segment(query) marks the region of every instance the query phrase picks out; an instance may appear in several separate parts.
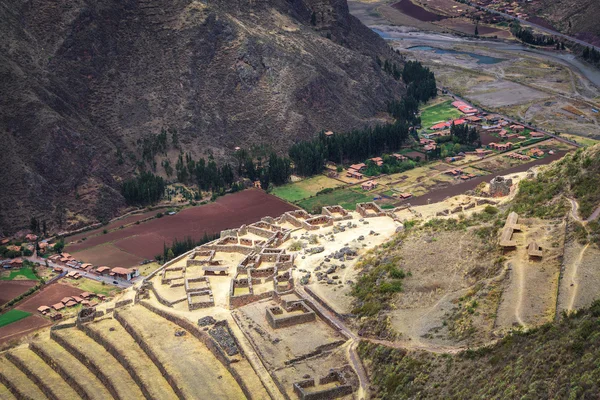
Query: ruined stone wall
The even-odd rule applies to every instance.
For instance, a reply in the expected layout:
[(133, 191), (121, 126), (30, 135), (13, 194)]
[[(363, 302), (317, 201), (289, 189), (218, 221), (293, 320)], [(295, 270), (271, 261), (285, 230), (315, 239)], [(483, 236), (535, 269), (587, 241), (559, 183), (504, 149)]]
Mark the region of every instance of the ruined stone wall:
[(316, 316), (314, 312), (307, 310), (304, 314), (290, 315), (277, 315), (272, 309), (268, 308), (266, 311), (266, 318), (268, 322), (273, 329), (277, 329), (282, 328), (314, 321), (316, 320)]
[(229, 304), (230, 308), (238, 308), (254, 302), (262, 300), (268, 298), (273, 298), (274, 291), (267, 291), (269, 292), (262, 293), (258, 295), (252, 294), (247, 294), (238, 296), (234, 296), (230, 297)]

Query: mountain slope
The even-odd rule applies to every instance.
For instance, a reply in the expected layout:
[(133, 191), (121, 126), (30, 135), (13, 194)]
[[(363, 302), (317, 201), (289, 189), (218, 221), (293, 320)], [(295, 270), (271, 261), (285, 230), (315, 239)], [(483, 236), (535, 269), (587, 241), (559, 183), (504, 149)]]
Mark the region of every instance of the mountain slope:
[(598, 8), (598, 2), (595, 0), (540, 0), (542, 1), (530, 4), (531, 10), (530, 11), (550, 22), (555, 28), (564, 33), (595, 44), (600, 44), (600, 26), (597, 22)]
[(550, 323), (526, 333), (516, 333), (489, 347), (453, 355), (440, 355), (424, 353), (409, 353), (400, 349), (392, 349), (361, 341), (359, 352), (366, 362), (372, 381), (376, 388), (375, 399), (531, 399), (595, 399), (600, 391), (600, 344), (598, 328), (600, 321), (600, 300), (589, 309), (574, 314), (558, 323)]
[[(85, 0), (44, 2), (39, 0), (0, 1), (0, 66), (2, 98), (0, 112), (0, 139), (4, 145), (0, 205), (0, 229), (9, 232), (26, 225), (32, 215), (56, 223), (66, 219), (71, 225), (95, 219), (99, 213), (111, 213), (124, 204), (117, 187), (120, 179), (131, 174), (142, 153), (138, 141), (148, 134), (157, 134), (163, 128), (178, 129), (181, 146), (198, 158), (209, 150), (218, 158), (228, 157), (233, 147), (267, 143), (282, 151), (297, 138), (307, 137), (322, 129), (348, 129), (371, 123), (379, 112), (384, 111), (386, 102), (401, 95), (404, 86), (384, 73), (375, 62), (375, 55), (387, 60), (396, 56), (382, 40), (349, 14), (345, 0), (241, 0), (237, 1), (147, 0)], [(117, 149), (124, 157), (119, 163)]]

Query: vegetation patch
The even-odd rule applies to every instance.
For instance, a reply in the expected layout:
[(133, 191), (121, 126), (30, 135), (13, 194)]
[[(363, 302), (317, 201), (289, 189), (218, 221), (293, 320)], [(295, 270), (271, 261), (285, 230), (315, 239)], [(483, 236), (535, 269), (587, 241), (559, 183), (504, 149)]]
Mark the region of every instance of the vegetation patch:
[(575, 153), (566, 155), (564, 158), (541, 171), (535, 179), (522, 181), (519, 186), (519, 191), (514, 201), (513, 210), (523, 215), (544, 218), (555, 218), (564, 215), (568, 208), (565, 197), (573, 197), (579, 202), (579, 212), (582, 218), (588, 218), (600, 203), (600, 145), (584, 149), (580, 149)]
[(357, 203), (372, 201), (374, 196), (367, 194), (358, 192), (349, 188), (344, 188), (342, 189), (334, 190), (331, 192), (323, 194), (303, 200), (297, 203), (299, 206), (310, 212), (316, 213), (320, 213), (322, 206), (339, 205), (348, 210), (354, 210)]
[(440, 399), (489, 398), (519, 398), (524, 399), (547, 398), (595, 398), (600, 391), (600, 330), (600, 301), (596, 301), (590, 308), (565, 317), (558, 323), (549, 323), (526, 332), (516, 331), (492, 346), (462, 352), (457, 355), (427, 353), (423, 352), (410, 353), (402, 349), (394, 349), (364, 341), (360, 343), (358, 350), (367, 367), (375, 389), (374, 399), (400, 399), (417, 398)]
[(4, 314), (0, 315), (0, 327), (2, 327), (10, 324), (25, 318), (31, 315), (31, 313), (19, 310), (14, 309), (9, 311)]
[(289, 202), (296, 202), (321, 193), (342, 185), (342, 183), (321, 175), (313, 177), (297, 182), (276, 187), (272, 189), (271, 194), (272, 194)]
[(15, 280), (19, 279), (38, 280), (38, 278), (35, 273), (32, 267), (23, 267), (19, 269), (11, 271), (10, 272), (8, 276), (2, 276), (1, 275), (0, 280)]
[(435, 124), (439, 122), (446, 121), (450, 119), (455, 119), (459, 118), (462, 114), (456, 108), (451, 105), (452, 99), (444, 102), (425, 108), (421, 111), (421, 124), (423, 128), (428, 129)]

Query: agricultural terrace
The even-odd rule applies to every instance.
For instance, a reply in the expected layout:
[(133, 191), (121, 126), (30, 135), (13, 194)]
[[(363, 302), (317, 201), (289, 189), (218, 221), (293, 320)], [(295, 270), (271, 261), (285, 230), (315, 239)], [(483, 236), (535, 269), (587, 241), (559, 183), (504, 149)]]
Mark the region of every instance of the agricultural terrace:
[(456, 119), (462, 116), (461, 112), (451, 105), (452, 100), (448, 100), (441, 103), (425, 107), (421, 112), (421, 126), (426, 129), (430, 132), (429, 128), (435, 124), (441, 122), (447, 121), (450, 119)]
[(25, 318), (31, 315), (31, 313), (19, 310), (13, 309), (1, 315), (0, 316), (0, 327), (2, 327)]
[(318, 175), (313, 177), (296, 182), (276, 187), (271, 192), (272, 194), (280, 198), (289, 202), (296, 202), (313, 196), (325, 189), (340, 187), (343, 183), (327, 177), (323, 175)]

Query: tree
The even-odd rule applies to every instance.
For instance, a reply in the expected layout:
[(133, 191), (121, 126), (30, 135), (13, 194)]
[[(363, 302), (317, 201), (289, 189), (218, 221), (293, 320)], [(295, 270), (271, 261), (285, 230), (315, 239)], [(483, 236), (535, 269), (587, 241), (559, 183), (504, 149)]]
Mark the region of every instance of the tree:
[(475, 27), (475, 33), (474, 31), (475, 36), (478, 36), (479, 35), (478, 26), (477, 24)]
[(39, 233), (40, 229), (39, 222), (33, 215), (30, 220), (30, 230), (34, 233)]
[(53, 248), (55, 252), (60, 253), (62, 253), (63, 250), (65, 245), (64, 240), (64, 239), (60, 238), (55, 244)]
[(316, 18), (316, 13), (313, 11), (311, 15), (311, 25), (316, 26), (317, 19)]
[(167, 252), (167, 261), (172, 259), (176, 257), (175, 256), (172, 249), (170, 247)]

